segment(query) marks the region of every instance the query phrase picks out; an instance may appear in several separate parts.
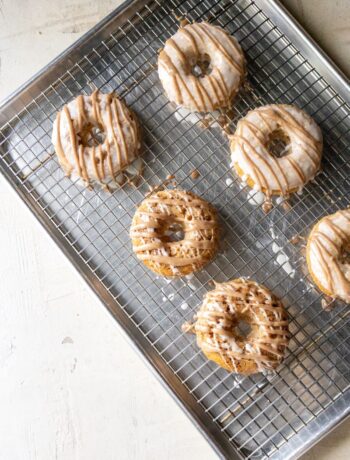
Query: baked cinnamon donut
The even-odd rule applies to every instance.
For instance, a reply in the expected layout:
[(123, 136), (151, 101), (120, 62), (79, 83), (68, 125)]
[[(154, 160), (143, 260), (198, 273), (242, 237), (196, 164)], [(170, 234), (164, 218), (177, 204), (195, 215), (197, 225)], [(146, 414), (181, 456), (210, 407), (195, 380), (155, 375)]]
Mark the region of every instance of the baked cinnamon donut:
[[(205, 265), (215, 256), (218, 246), (218, 223), (216, 211), (211, 205), (191, 192), (176, 190), (166, 190), (156, 192), (144, 200), (137, 210), (133, 218), (130, 233), (135, 254), (145, 265), (153, 271), (165, 277), (177, 277), (184, 276), (200, 269)], [(179, 240), (174, 240), (171, 235), (175, 235), (175, 231), (182, 233)]]
[(204, 112), (212, 111), (218, 108), (228, 107), (242, 84), (245, 74), (245, 59), (241, 48), (237, 40), (220, 27), (214, 26), (205, 22), (184, 25), (170, 38), (166, 41), (165, 45), (158, 58), (158, 70), (160, 79), (167, 96), (170, 101), (191, 111)]
[[(268, 289), (252, 281), (243, 279), (237, 279), (222, 283), (215, 283), (215, 289), (205, 295), (203, 303), (196, 316), (196, 321), (192, 327), (197, 337), (197, 343), (208, 359), (213, 361), (230, 372), (246, 375), (252, 374), (266, 370), (274, 370), (282, 361), (289, 342), (288, 316), (280, 300), (275, 297)], [(250, 330), (246, 335), (240, 331), (239, 327), (242, 322), (249, 326)]]
[[(322, 153), (322, 132), (316, 123), (308, 114), (293, 105), (275, 105), (263, 106), (251, 111), (238, 122), (236, 131), (230, 138), (230, 144), (232, 164), (238, 174), (250, 187), (263, 192), (269, 197), (273, 194), (287, 196), (293, 192), (301, 190), (305, 184), (314, 178), (320, 168)], [(277, 139), (284, 141), (286, 145), (282, 156), (278, 158), (271, 153), (269, 147)]]
[(350, 304), (350, 262), (345, 258), (350, 249), (350, 208), (322, 218), (313, 228), (308, 239), (306, 251), (306, 257), (309, 272), (315, 284), (323, 293), (334, 298), (338, 298)]
[(105, 185), (112, 185), (117, 175), (134, 161), (139, 154), (141, 144), (139, 127), (134, 115), (114, 93), (103, 94), (95, 90), (90, 96), (81, 95), (69, 103), (58, 113), (53, 126), (52, 141), (59, 161), (67, 176), (73, 176), (81, 178), (85, 185), (91, 185), (95, 182)]

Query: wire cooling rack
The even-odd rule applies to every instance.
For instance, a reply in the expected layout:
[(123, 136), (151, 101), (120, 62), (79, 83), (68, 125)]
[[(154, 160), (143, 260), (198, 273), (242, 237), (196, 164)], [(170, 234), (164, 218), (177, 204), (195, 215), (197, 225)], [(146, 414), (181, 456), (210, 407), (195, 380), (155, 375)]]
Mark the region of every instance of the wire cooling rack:
[[(302, 245), (294, 245), (289, 241), (296, 235), (306, 236), (314, 223), (323, 216), (349, 205), (350, 171), (348, 147), (350, 142), (349, 106), (312, 64), (309, 47), (299, 50), (265, 13), (266, 1), (171, 0), (166, 2), (150, 1), (128, 2), (39, 75), (0, 110), (1, 170), (144, 354), (169, 386), (180, 402), (220, 455), (232, 458), (294, 458), (349, 413), (350, 356), (349, 307), (340, 303), (329, 313), (322, 309), (320, 295), (312, 286), (306, 272)], [(157, 52), (178, 27), (177, 15), (193, 20), (207, 20), (223, 27), (240, 41), (248, 61), (248, 83), (236, 99), (231, 127), (251, 108), (270, 103), (292, 103), (306, 110), (322, 127), (325, 142), (323, 170), (301, 195), (294, 195), (289, 206), (277, 205), (266, 216), (249, 189), (243, 186), (230, 170), (228, 142), (216, 123), (207, 129), (198, 118), (176, 109), (165, 97), (157, 75)], [(244, 378), (231, 375), (205, 359), (196, 346), (194, 337), (181, 332), (182, 323), (192, 318), (212, 280), (222, 281), (241, 276), (250, 277), (267, 286), (282, 299), (290, 315), (292, 337), (285, 361), (275, 373)], [(105, 92), (117, 91), (137, 114), (143, 127), (145, 174), (138, 187), (123, 186), (112, 195), (100, 190), (89, 191), (65, 177), (54, 155), (50, 139), (54, 117), (63, 105), (79, 94), (90, 94), (93, 87)], [(151, 186), (160, 184), (169, 175), (175, 175), (179, 187), (193, 191), (215, 205), (221, 217), (224, 239), (222, 251), (208, 267), (191, 277), (170, 281), (157, 277), (140, 263), (132, 253), (128, 232), (135, 209)], [(196, 169), (201, 175), (195, 180), (190, 175)]]

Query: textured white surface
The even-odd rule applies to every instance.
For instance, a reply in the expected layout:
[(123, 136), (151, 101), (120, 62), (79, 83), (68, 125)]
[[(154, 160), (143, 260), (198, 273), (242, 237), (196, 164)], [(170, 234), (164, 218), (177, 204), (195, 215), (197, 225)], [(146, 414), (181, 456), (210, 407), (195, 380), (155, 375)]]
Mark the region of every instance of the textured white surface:
[[(216, 458), (210, 448), (123, 338), (114, 322), (24, 206), (0, 176), (0, 300), (0, 460), (89, 460), (172, 459), (208, 460)], [(0, 5), (0, 99), (6, 96), (117, 5), (119, 1), (103, 0), (96, 1), (72, 0), (1, 0)], [(287, 2), (297, 9), (303, 5), (309, 16), (319, 18), (310, 22), (316, 26), (327, 21), (328, 28), (317, 29), (327, 43), (337, 24), (331, 19), (339, 16), (339, 8), (343, 8), (341, 27), (349, 20), (350, 12), (346, 12), (347, 0), (332, 2), (325, 0), (292, 0)], [(304, 457), (308, 460), (348, 460), (350, 447), (349, 436), (350, 423), (345, 423)], [(349, 28), (333, 35), (332, 44), (337, 40), (339, 49), (349, 51)], [(337, 4), (337, 8), (322, 8), (330, 4)]]

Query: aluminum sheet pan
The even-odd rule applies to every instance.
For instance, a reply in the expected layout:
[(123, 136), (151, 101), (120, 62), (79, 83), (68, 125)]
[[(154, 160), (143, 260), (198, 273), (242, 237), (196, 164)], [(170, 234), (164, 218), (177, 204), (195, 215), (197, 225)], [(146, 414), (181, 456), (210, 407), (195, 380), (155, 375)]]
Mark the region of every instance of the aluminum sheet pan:
[[(320, 296), (306, 275), (304, 256), (299, 246), (289, 243), (296, 234), (305, 236), (320, 217), (349, 205), (350, 92), (347, 80), (275, 0), (130, 1), (125, 3), (34, 77), (0, 106), (0, 170), (102, 301), (135, 345), (220, 456), (233, 459), (296, 458), (349, 414), (350, 403), (349, 308), (340, 301), (330, 313), (322, 310)], [(202, 121), (177, 109), (166, 99), (157, 76), (157, 52), (178, 27), (176, 17), (184, 14), (191, 20), (206, 20), (224, 27), (240, 41), (248, 60), (248, 85), (237, 97), (231, 127), (252, 107), (270, 103), (293, 103), (306, 110), (322, 127), (325, 143), (322, 173), (298, 195), (291, 199), (289, 209), (277, 204), (266, 216), (248, 189), (230, 171), (228, 143), (218, 126), (204, 128)], [(249, 276), (266, 285), (282, 298), (291, 317), (292, 340), (285, 361), (275, 374), (242, 378), (229, 374), (206, 360), (196, 346), (194, 337), (181, 332), (181, 324), (193, 316), (212, 280), (222, 281), (239, 276)], [(105, 92), (116, 90), (139, 116), (143, 127), (145, 147), (145, 175), (138, 187), (124, 186), (111, 195), (100, 190), (89, 191), (65, 177), (54, 155), (50, 139), (53, 120), (64, 104), (79, 94), (90, 94), (93, 86)], [(170, 174), (174, 174), (180, 187), (193, 191), (214, 204), (220, 213), (224, 235), (224, 248), (208, 267), (190, 278), (168, 282), (152, 274), (133, 256), (128, 232), (133, 214), (148, 188), (162, 182)], [(196, 181), (190, 177), (195, 168), (201, 173)]]

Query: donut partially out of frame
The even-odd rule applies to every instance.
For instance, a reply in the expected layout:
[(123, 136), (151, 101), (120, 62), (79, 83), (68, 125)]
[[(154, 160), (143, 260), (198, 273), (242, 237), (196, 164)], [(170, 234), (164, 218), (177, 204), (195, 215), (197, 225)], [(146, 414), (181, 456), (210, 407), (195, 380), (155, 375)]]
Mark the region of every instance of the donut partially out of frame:
[(334, 214), (324, 217), (313, 227), (308, 239), (306, 251), (306, 257), (309, 272), (315, 284), (322, 292), (331, 297), (340, 299), (350, 304), (350, 264), (347, 255), (350, 249), (350, 208), (339, 211)]

